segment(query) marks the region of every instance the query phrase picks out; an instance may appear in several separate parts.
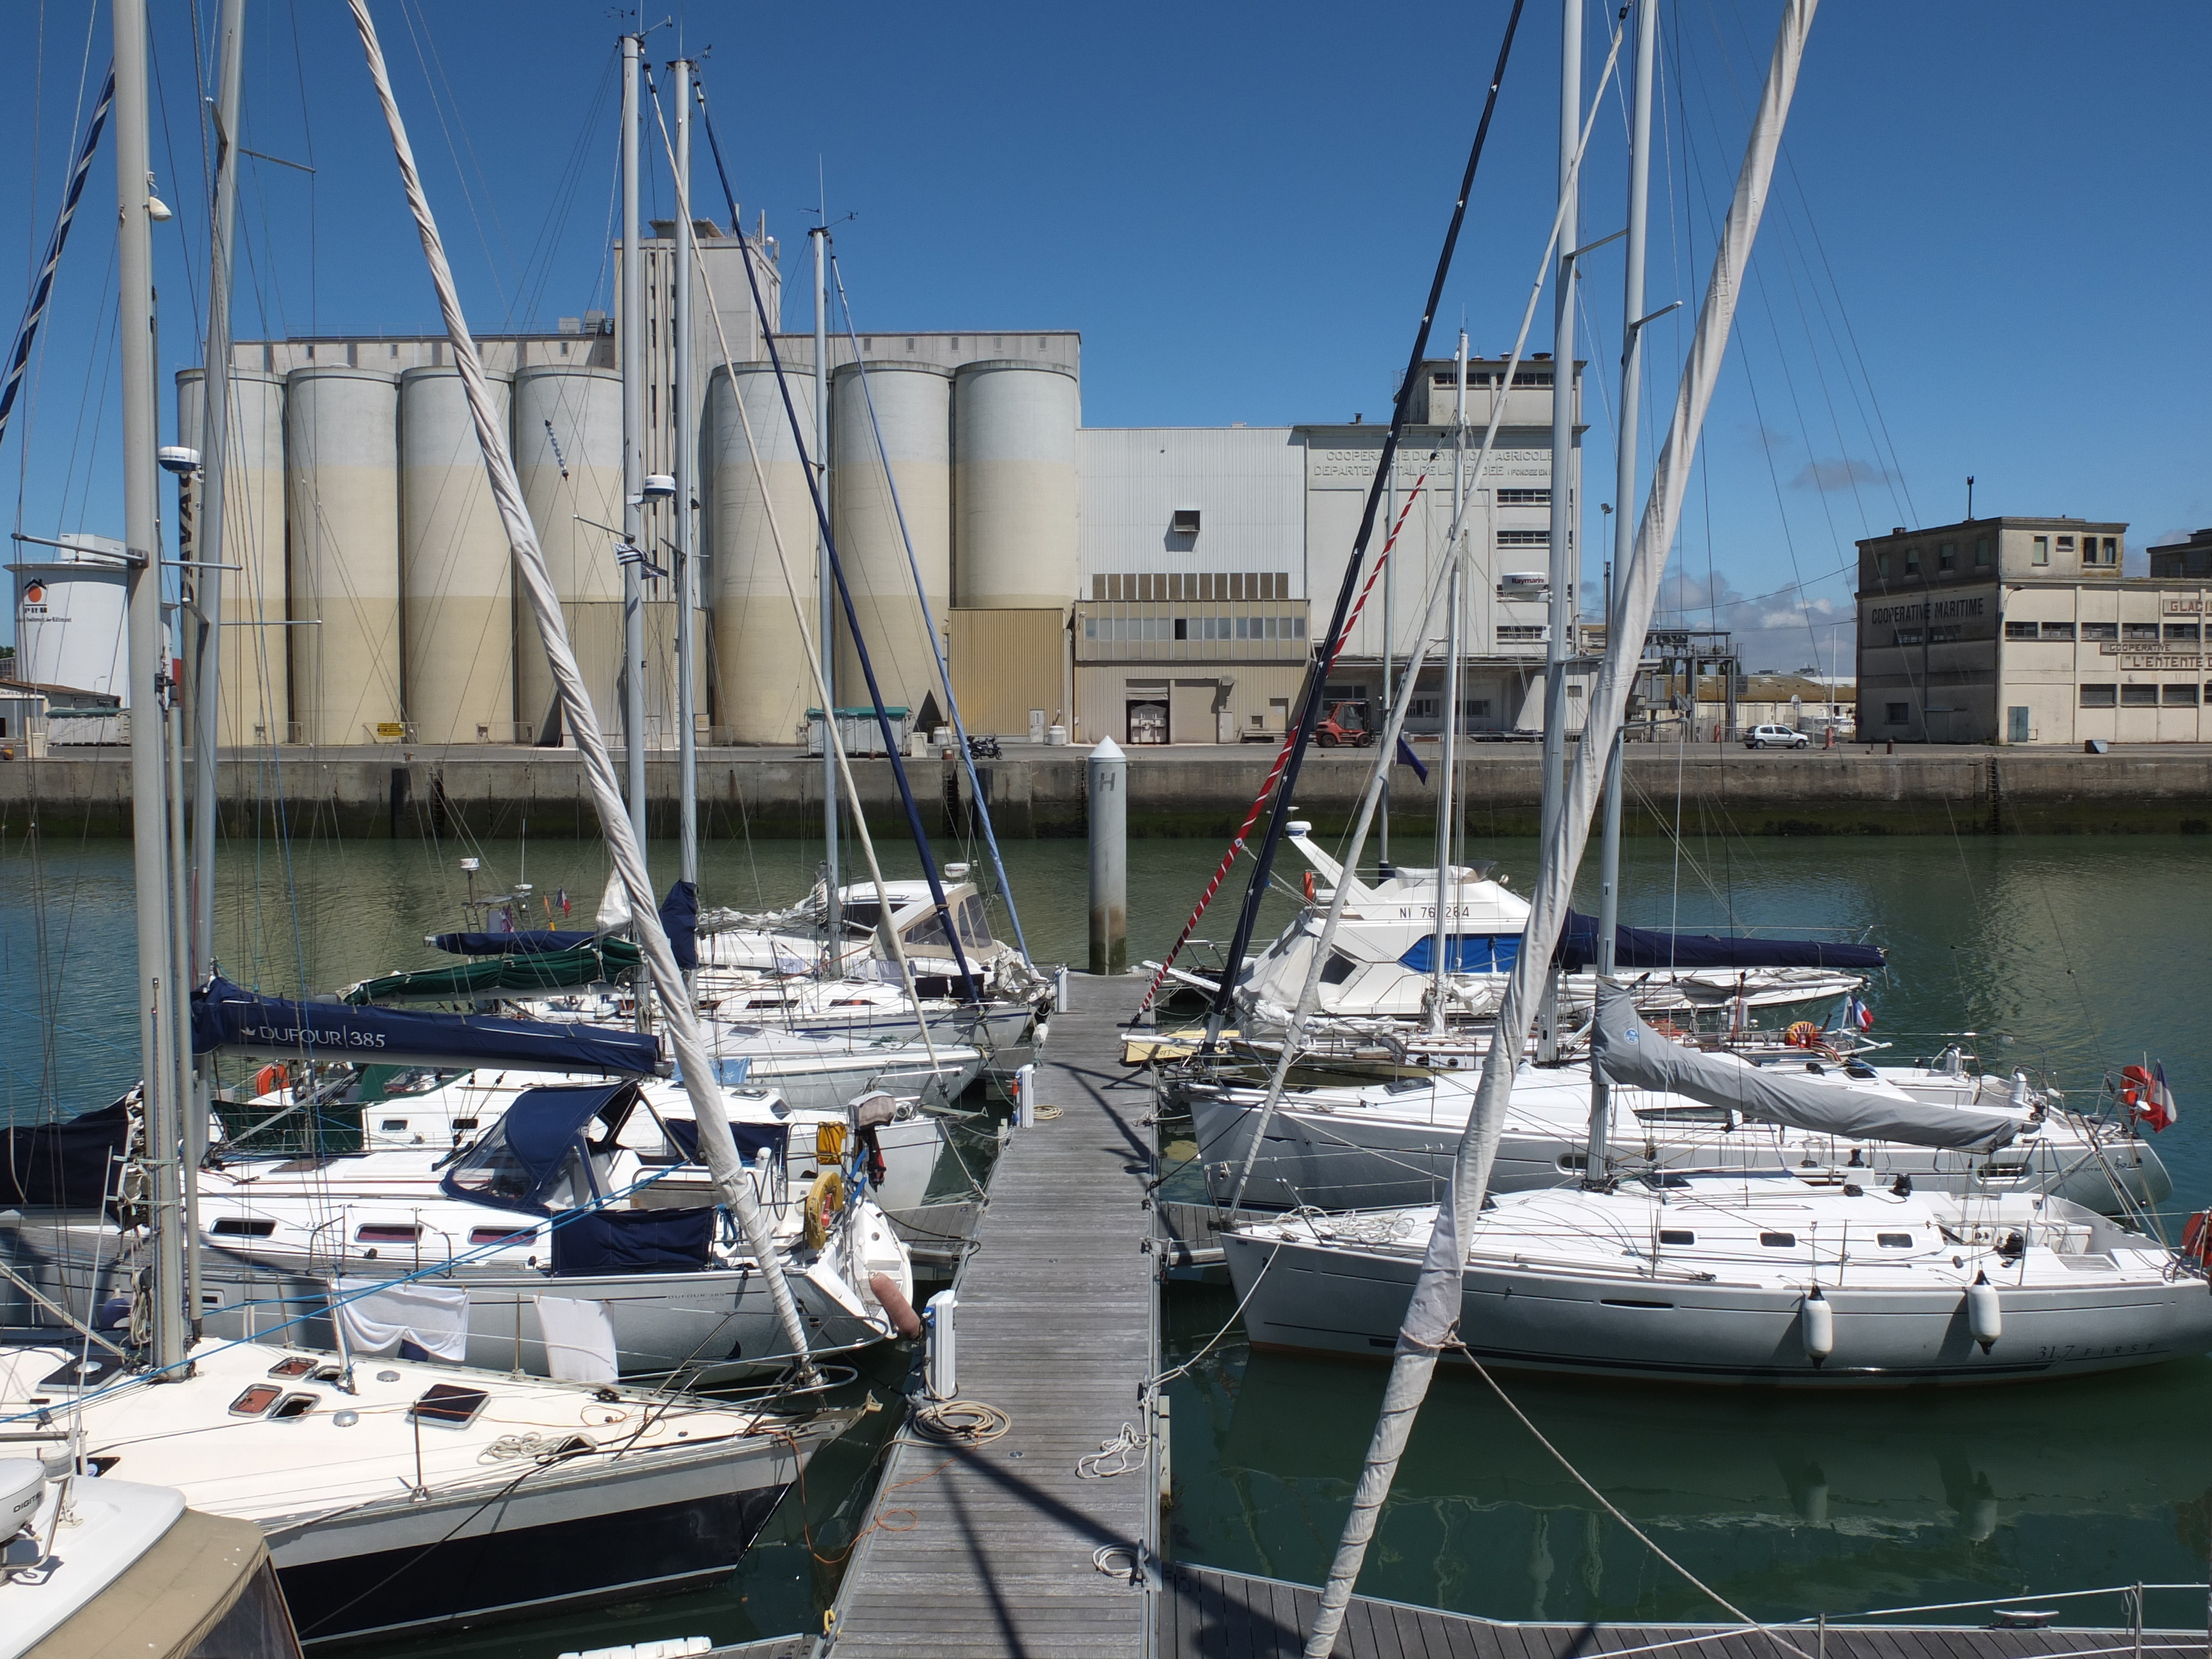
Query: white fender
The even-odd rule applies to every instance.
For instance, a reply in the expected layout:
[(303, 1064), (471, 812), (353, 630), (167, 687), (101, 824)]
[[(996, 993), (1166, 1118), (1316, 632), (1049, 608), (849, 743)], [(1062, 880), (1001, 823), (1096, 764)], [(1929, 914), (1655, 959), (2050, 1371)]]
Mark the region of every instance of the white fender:
[(1801, 1304), (1800, 1316), (1801, 1336), (1807, 1353), (1816, 1368), (1832, 1353), (1834, 1347), (1833, 1308), (1815, 1285)]
[(1986, 1353), (2002, 1335), (2002, 1308), (1998, 1288), (1987, 1280), (1985, 1273), (1978, 1273), (1976, 1281), (1968, 1287), (1966, 1295), (1967, 1318), (1971, 1334)]

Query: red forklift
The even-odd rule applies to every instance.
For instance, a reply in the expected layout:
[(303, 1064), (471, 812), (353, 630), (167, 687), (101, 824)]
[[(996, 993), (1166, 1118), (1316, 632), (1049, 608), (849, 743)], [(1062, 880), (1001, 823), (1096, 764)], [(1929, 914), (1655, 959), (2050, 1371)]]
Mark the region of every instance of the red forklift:
[(1376, 740), (1369, 702), (1364, 699), (1346, 699), (1328, 703), (1314, 732), (1317, 745), (1327, 748), (1346, 745), (1362, 748), (1371, 746)]

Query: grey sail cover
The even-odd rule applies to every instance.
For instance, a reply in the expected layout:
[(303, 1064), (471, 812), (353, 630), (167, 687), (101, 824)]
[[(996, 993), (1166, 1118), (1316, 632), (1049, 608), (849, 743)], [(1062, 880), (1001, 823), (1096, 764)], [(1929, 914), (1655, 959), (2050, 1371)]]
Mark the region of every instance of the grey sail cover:
[(1656, 1032), (1640, 1019), (1629, 989), (1607, 981), (1599, 987), (1592, 1060), (1610, 1083), (1668, 1091), (1710, 1105), (1737, 1110), (1747, 1118), (1864, 1140), (1892, 1141), (1923, 1146), (1988, 1152), (2011, 1141), (2025, 1120), (2008, 1114), (1925, 1103), (1904, 1096), (1875, 1093), (1751, 1063), (1734, 1054), (1710, 1053), (1683, 1046)]

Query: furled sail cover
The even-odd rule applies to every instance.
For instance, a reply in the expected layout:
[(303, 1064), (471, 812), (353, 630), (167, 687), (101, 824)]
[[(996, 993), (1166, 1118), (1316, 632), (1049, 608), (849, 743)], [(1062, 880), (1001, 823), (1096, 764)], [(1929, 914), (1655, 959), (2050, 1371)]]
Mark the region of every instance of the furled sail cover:
[(640, 1075), (654, 1073), (660, 1060), (659, 1040), (653, 1036), (592, 1025), (445, 1014), (266, 998), (217, 976), (192, 997), (192, 1044), (195, 1054), (218, 1052), (258, 1057), (450, 1066), (504, 1066), (514, 1069)]
[(620, 966), (634, 966), (641, 958), (635, 945), (626, 940), (611, 939), (589, 930), (526, 930), (515, 932), (476, 932), (447, 933), (427, 937), (427, 943), (438, 951), (457, 955), (494, 956), (560, 953), (596, 945)]
[[(1879, 947), (1826, 941), (1688, 934), (1621, 926), (1616, 928), (1615, 967), (1621, 970), (1807, 968), (1858, 972), (1879, 971), (1887, 963)], [(1600, 933), (1597, 918), (1569, 910), (1555, 960), (1571, 972), (1590, 967), (1598, 961)]]
[(700, 913), (696, 884), (679, 878), (672, 884), (658, 912), (678, 968), (688, 973), (698, 967), (697, 944)]
[(1599, 987), (1592, 1059), (1610, 1083), (1670, 1092), (1716, 1107), (1735, 1109), (1750, 1118), (1854, 1139), (1984, 1152), (2007, 1144), (2024, 1124), (2025, 1115), (1929, 1104), (1905, 1097), (1878, 1094), (1776, 1068), (1759, 1066), (1735, 1054), (1706, 1052), (1683, 1046), (1657, 1033), (1639, 1018), (1629, 989), (1607, 981)]
[(359, 1005), (398, 998), (445, 999), (506, 993), (540, 993), (606, 981), (635, 968), (639, 959), (636, 947), (619, 939), (591, 940), (587, 935), (586, 944), (568, 951), (520, 952), (441, 968), (398, 972), (360, 981), (343, 994), (346, 1002)]

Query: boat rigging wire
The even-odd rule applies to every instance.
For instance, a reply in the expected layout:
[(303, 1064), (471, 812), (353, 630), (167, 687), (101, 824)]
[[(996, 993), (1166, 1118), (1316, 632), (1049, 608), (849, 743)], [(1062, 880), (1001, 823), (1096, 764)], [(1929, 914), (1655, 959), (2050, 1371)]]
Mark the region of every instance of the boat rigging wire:
[[(1412, 407), (1437, 307), (1448, 276), (1526, 1), (1514, 0), (1454, 207), (1382, 445), (1334, 605), (1324, 647), (1309, 665), (1294, 737), (1289, 745), (1266, 837), (1261, 843), (1226, 954), (1225, 972), (1207, 1021), (1206, 1048), (1212, 1047), (1231, 1012), (1239, 969), (1256, 923), (1261, 902), (1287, 821), (1304, 752), (1311, 741), (1325, 696), (1328, 665), (1342, 647), (1348, 615), (1386, 485), (1394, 475), (1397, 452)], [(1508, 398), (1494, 398), (1493, 427)]]

